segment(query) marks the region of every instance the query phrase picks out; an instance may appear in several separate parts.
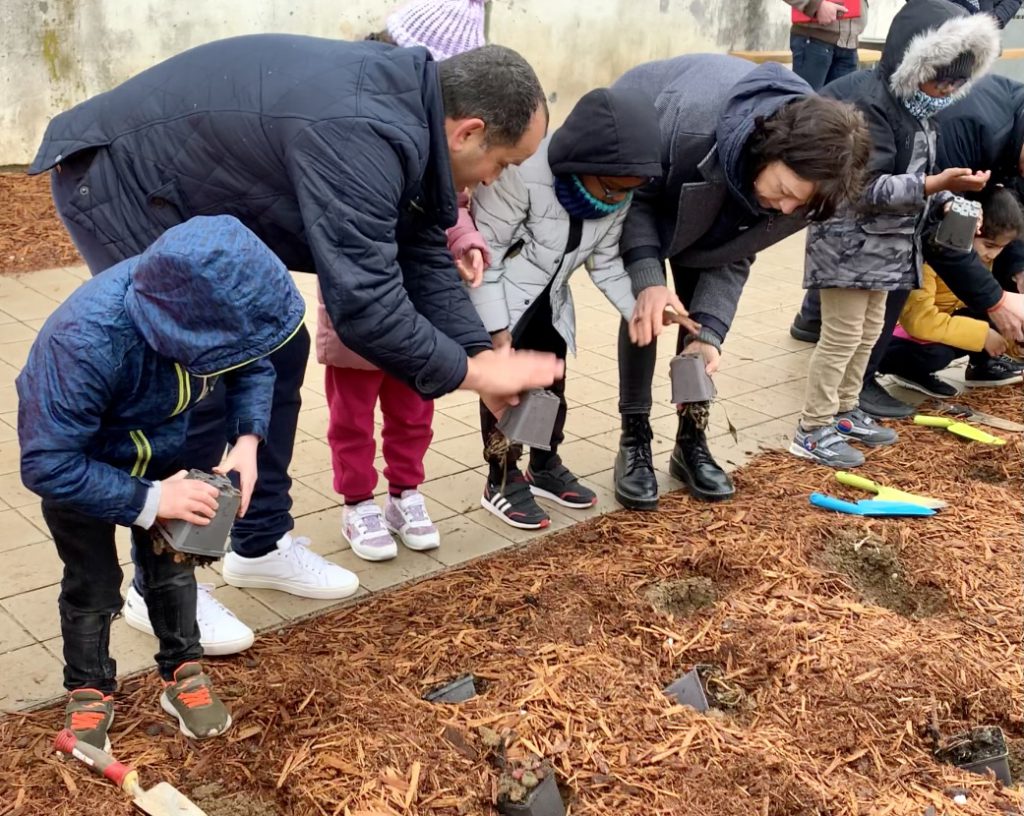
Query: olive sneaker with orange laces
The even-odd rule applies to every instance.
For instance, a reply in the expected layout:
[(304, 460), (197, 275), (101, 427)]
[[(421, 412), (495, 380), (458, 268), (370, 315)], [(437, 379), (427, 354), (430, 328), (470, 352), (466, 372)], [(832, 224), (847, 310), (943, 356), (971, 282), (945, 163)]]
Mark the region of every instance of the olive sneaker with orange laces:
[(178, 667), (171, 682), (165, 682), (165, 687), (160, 699), (161, 706), (165, 712), (178, 719), (180, 729), (186, 736), (196, 739), (203, 739), (220, 735), (227, 731), (232, 721), (229, 711), (213, 690), (211, 678), (203, 672), (199, 663), (187, 662)]
[(113, 701), (111, 696), (94, 689), (87, 688), (71, 691), (66, 707), (65, 728), (71, 730), (78, 739), (92, 746), (109, 752), (110, 746), (108, 731), (114, 719)]

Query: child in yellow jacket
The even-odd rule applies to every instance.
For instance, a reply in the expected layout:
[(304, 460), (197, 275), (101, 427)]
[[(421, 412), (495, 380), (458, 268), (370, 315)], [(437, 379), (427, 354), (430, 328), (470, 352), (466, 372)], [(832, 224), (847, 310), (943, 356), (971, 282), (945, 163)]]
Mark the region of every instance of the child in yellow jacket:
[[(995, 386), (1021, 382), (1021, 367), (1005, 356), (1007, 345), (1003, 337), (991, 326), (986, 316), (970, 312), (929, 265), (923, 267), (923, 286), (911, 293), (901, 315), (888, 350), (878, 369), (904, 387), (936, 397), (954, 397), (960, 390), (935, 375), (965, 353), (970, 357), (965, 378), (967, 386)], [(981, 200), (983, 212), (982, 225), (974, 241), (975, 252), (989, 268), (1003, 249), (1024, 233), (1024, 213), (1015, 194), (1006, 188), (996, 187), (984, 194)]]

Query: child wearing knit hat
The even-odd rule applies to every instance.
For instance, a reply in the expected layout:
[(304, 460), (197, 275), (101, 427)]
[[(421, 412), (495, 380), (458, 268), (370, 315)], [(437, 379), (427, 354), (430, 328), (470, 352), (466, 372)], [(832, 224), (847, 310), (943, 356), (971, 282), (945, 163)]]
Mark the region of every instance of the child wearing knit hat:
[[(439, 547), (440, 533), (431, 519), (419, 488), (425, 477), (424, 458), (432, 438), (433, 400), (423, 400), (413, 389), (380, 370), (345, 346), (338, 336), (320, 298), (316, 347), (318, 361), (325, 365), (325, 391), (329, 412), (327, 440), (330, 448), (335, 490), (344, 498), (341, 531), (356, 556), (368, 561), (385, 561), (399, 555), (395, 536), (410, 550), (423, 551)], [(416, 0), (388, 16), (386, 31), (369, 38), (401, 47), (426, 46), (437, 61), (484, 45), (482, 0)], [(460, 194), (458, 223), (448, 231), (448, 245), (461, 278), (471, 286), (478, 286), (490, 261), (490, 251), (468, 212), (468, 195)], [(385, 465), (383, 475), (389, 486), (383, 509), (373, 498), (379, 476), (373, 462), (377, 451), (373, 413), (379, 401), (382, 415), (382, 451)]]
[(369, 36), (373, 39), (391, 43), (400, 47), (422, 46), (428, 49), (436, 60), (443, 60), (455, 55), (484, 45), (484, 0), (415, 0), (392, 13), (387, 19), (385, 31)]

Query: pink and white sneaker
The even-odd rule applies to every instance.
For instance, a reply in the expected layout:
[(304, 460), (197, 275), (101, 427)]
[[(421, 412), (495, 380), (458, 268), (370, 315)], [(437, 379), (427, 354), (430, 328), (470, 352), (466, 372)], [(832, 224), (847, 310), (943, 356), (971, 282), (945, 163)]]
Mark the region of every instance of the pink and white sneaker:
[(344, 506), (342, 518), (342, 535), (349, 543), (353, 552), (359, 557), (368, 561), (385, 561), (397, 557), (397, 545), (385, 525), (384, 516), (380, 508), (373, 500), (369, 499), (354, 506)]
[(399, 498), (388, 495), (385, 506), (384, 516), (387, 529), (399, 536), (405, 546), (414, 551), (425, 551), (438, 548), (440, 544), (440, 537), (438, 529), (431, 520), (425, 506), (425, 500), (422, 494), (415, 490), (404, 490)]

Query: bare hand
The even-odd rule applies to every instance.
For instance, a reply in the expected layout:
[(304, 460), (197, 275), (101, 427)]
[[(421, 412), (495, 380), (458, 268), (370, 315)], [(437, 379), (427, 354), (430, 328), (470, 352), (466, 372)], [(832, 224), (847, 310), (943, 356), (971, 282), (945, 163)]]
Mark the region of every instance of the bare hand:
[(830, 2), (830, 0), (823, 0), (815, 14), (815, 18), (820, 25), (829, 25), (835, 22), (841, 14), (847, 13), (848, 9), (840, 3)]
[(1011, 277), (1016, 287), (1017, 293), (1024, 293), (1024, 271), (1016, 273)]
[(214, 473), (225, 475), (232, 471), (238, 472), (239, 476), (241, 499), (238, 517), (244, 517), (248, 507), (257, 478), (257, 452), (259, 441), (259, 436), (251, 435), (240, 436), (219, 465), (213, 468)]
[(485, 268), (483, 252), (476, 248), (472, 248), (465, 252), (462, 258), (458, 259), (455, 263), (461, 279), (468, 284), (470, 288), (476, 288), (481, 285)]
[(985, 341), (984, 349), (991, 357), (998, 357), (1006, 353), (1008, 348), (1006, 340), (996, 331), (990, 328)]
[(705, 364), (705, 369), (708, 375), (712, 375), (718, 370), (722, 353), (713, 345), (699, 341), (693, 341), (686, 346), (684, 353), (702, 357)]
[(998, 307), (988, 313), (989, 318), (994, 324), (999, 333), (1006, 338), (1020, 342), (1024, 342), (1024, 294), (1008, 292), (1003, 295), (1003, 299)]
[[(641, 291), (637, 298), (632, 318), (629, 322), (628, 327), (631, 342), (642, 347), (651, 343), (662, 331), (665, 324), (665, 311), (669, 308), (681, 318), (688, 318), (688, 312), (676, 294), (666, 286), (652, 286)], [(690, 322), (682, 324), (690, 331), (698, 324)]]
[(677, 325), (685, 329), (688, 334), (695, 335), (699, 333), (701, 326), (688, 315), (685, 311), (681, 314), (672, 308), (667, 308), (663, 313), (662, 322), (663, 326)]
[(991, 171), (983, 171), (975, 172), (967, 168), (948, 168), (935, 175), (927, 176), (925, 186), (925, 192), (929, 195), (943, 190), (956, 193), (963, 192), (978, 192), (984, 189), (991, 175)]
[(492, 343), (495, 350), (499, 350), (504, 348), (511, 347), (512, 340), (510, 332), (506, 329), (495, 332), (491, 334)]
[(186, 478), (187, 471), (182, 470), (167, 478), (162, 480), (157, 515), (158, 519), (180, 519), (199, 526), (205, 526), (216, 515), (218, 491), (213, 485), (198, 480)]
[(529, 389), (546, 387), (564, 376), (565, 364), (552, 353), (529, 351), (514, 351), (507, 346), (497, 350), (485, 350), (468, 359), (467, 374), (460, 388), (477, 392), (484, 398), (485, 404), (490, 400), (495, 403), (496, 398), (504, 398), (505, 404), (516, 404), (519, 394)]

